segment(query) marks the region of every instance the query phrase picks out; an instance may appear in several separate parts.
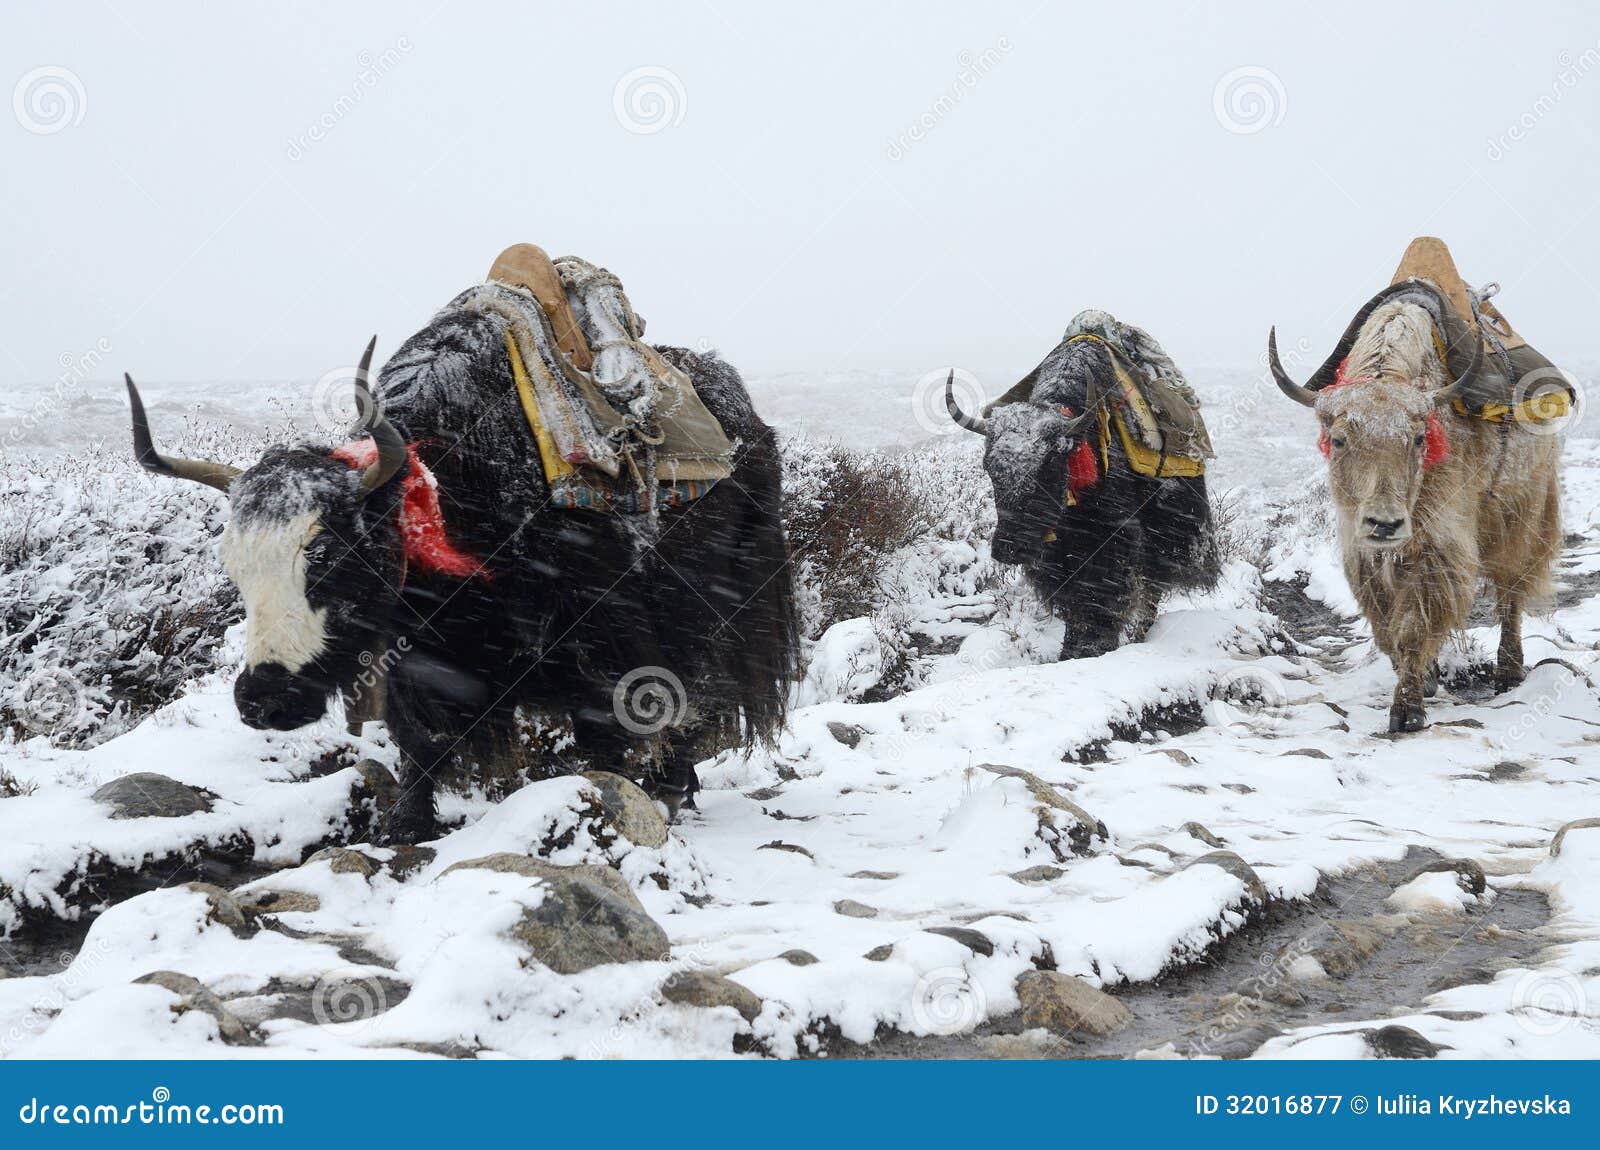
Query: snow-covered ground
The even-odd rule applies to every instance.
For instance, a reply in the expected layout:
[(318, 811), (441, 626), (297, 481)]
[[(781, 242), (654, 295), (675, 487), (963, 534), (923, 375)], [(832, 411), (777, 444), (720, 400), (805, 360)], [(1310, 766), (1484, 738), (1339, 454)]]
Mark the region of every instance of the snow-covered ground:
[[(1445, 660), (1454, 677), (1429, 708), (1430, 729), (1398, 739), (1383, 733), (1393, 674), (1352, 610), (1317, 497), (1321, 469), (1309, 417), (1246, 371), (1193, 373), (1220, 456), (1211, 480), (1229, 513), (1230, 560), (1217, 590), (1168, 603), (1148, 638), (1091, 661), (1047, 663), (1060, 627), (977, 585), (924, 593), (907, 607), (916, 630), (943, 640), (913, 691), (879, 702), (846, 702), (851, 676), (874, 661), (872, 625), (839, 623), (818, 645), (805, 699), (776, 750), (725, 754), (701, 766), (701, 801), (663, 835), (657, 814), (609, 779), (537, 782), (494, 806), (457, 795), (444, 811), (466, 823), (421, 853), (362, 845), (386, 781), (353, 761), (395, 759), (378, 725), (353, 742), (335, 718), (288, 736), (247, 731), (233, 714), (228, 671), (204, 677), (133, 730), (87, 750), (52, 747), (44, 737), (0, 746), (13, 796), (0, 798), (1, 1052), (17, 1056), (697, 1056), (908, 1053), (1373, 1056), (1386, 1025), (1442, 1057), (1600, 1057), (1600, 826), (1557, 829), (1600, 814), (1600, 576), (1600, 443), (1584, 425), (1568, 440), (1562, 605), (1527, 627), (1528, 682), (1495, 697), (1470, 673), (1493, 649), (1493, 631), (1470, 629)], [(757, 378), (751, 388), (783, 429), (896, 448), (928, 436), (925, 389), (912, 374)], [(6, 396), (0, 419), (11, 453), (68, 451), (82, 437), (127, 435), (118, 388), (84, 384), (42, 417), (26, 393)], [(154, 772), (203, 791), (198, 808), (164, 817), (120, 818), (91, 792), (130, 772)], [(1182, 1024), (1154, 1023), (1153, 981), (1183, 995), (1200, 962), (1223, 968), (1247, 941), (1253, 957), (1234, 994), (1194, 997)], [(251, 428), (292, 405), (293, 391), (262, 387), (207, 401), (206, 415)], [(1092, 996), (1079, 1026), (1039, 1008), (1040, 971), (1108, 992), (1132, 1014)], [(196, 402), (201, 389), (145, 386), (155, 420)], [(1368, 986), (1325, 1011), (1303, 1007), (1329, 986)], [(1540, 907), (1532, 922), (1497, 920), (1499, 906)], [(214, 884), (161, 886), (162, 870)], [(628, 960), (587, 965), (584, 949)]]

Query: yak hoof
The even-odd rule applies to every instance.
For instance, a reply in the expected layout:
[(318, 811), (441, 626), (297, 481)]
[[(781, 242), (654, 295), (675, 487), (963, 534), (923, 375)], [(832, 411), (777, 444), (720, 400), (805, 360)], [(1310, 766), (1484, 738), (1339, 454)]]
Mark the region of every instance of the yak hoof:
[(393, 817), (399, 812), (394, 812), (382, 822), (375, 837), (375, 845), (388, 847), (403, 846), (415, 846), (439, 838), (439, 832), (436, 821), (431, 814), (402, 817)]
[(1422, 730), (1426, 724), (1425, 709), (1419, 705), (1398, 705), (1391, 707), (1388, 729), (1390, 733), (1410, 733)]

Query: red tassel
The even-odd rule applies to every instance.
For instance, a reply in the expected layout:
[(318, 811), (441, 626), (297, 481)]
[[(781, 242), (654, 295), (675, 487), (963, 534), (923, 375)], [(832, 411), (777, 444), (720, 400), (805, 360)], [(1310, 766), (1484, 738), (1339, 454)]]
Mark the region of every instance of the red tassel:
[(1328, 430), (1324, 427), (1321, 431), (1317, 443), (1318, 449), (1324, 458), (1331, 458), (1331, 444)]
[(1086, 439), (1073, 452), (1069, 460), (1069, 490), (1075, 495), (1094, 486), (1099, 480), (1099, 468), (1094, 446)]
[[(472, 556), (456, 548), (448, 538), (439, 501), (436, 478), (417, 455), (416, 444), (407, 446), (411, 467), (403, 481), (399, 525), (404, 553), (409, 564), (423, 571), (441, 573), (460, 578), (479, 576), (487, 580), (490, 576)], [(353, 468), (363, 468), (371, 465), (377, 458), (376, 445), (370, 440), (358, 440), (335, 449), (331, 454)]]
[[(1089, 439), (1085, 438), (1069, 457), (1068, 492), (1073, 499), (1080, 493), (1094, 486), (1099, 480), (1099, 468), (1095, 449)], [(1070, 406), (1061, 405), (1059, 409), (1062, 415), (1069, 419), (1074, 418), (1075, 412)]]
[(1431, 468), (1444, 461), (1450, 455), (1450, 444), (1448, 432), (1437, 411), (1430, 413), (1427, 420), (1423, 464), (1425, 469)]

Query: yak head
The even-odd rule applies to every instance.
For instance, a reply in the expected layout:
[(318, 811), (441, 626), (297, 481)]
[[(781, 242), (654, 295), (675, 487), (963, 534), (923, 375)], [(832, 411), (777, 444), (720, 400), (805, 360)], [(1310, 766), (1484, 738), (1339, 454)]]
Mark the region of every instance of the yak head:
[(1482, 362), (1482, 344), (1479, 340), (1472, 361), (1460, 378), (1451, 381), (1436, 352), (1429, 316), (1414, 304), (1390, 303), (1374, 311), (1357, 332), (1332, 381), (1318, 391), (1299, 385), (1287, 375), (1278, 357), (1274, 332), (1269, 334), (1268, 356), (1274, 378), (1286, 396), (1315, 410), (1321, 427), (1319, 446), (1329, 461), (1329, 482), (1343, 540), (1365, 551), (1401, 549), (1416, 533), (1415, 511), (1426, 471), (1449, 455), (1448, 435), (1441, 415), (1471, 383)]
[(386, 490), (407, 465), (407, 449), (397, 430), (377, 410), (366, 381), (374, 346), (369, 343), (355, 379), (358, 403), (364, 417), (358, 434), (372, 437), (371, 464), (355, 468), (328, 448), (306, 445), (270, 448), (257, 463), (243, 471), (221, 464), (163, 456), (155, 450), (142, 400), (131, 378), (127, 378), (136, 457), (146, 471), (213, 486), (229, 495), (231, 513), (220, 548), (223, 565), (244, 601), (246, 616), (245, 665), (235, 684), (235, 700), (242, 721), (257, 729), (290, 730), (315, 721), (325, 713), (329, 698), (358, 675), (398, 596), (402, 560), (397, 536), (390, 526), (393, 498), (372, 496)]
[(1092, 415), (1070, 413), (1064, 408), (1025, 401), (998, 405), (982, 418), (963, 413), (953, 394), (954, 372), (947, 378), (945, 397), (950, 416), (962, 428), (985, 436), (984, 467), (993, 483), (997, 521), (990, 551), (998, 562), (1027, 565), (1038, 560), (1060, 521), (1066, 506), (1074, 456), (1083, 445)]

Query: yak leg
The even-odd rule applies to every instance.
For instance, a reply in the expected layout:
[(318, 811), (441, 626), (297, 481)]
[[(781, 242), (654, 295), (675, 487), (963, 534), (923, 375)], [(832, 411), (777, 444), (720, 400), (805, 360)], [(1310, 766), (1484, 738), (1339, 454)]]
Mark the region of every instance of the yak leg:
[(1503, 691), (1522, 683), (1527, 675), (1524, 668), (1521, 626), (1522, 598), (1520, 592), (1513, 589), (1503, 588), (1498, 590), (1496, 612), (1501, 631), (1495, 671), (1495, 681), (1498, 688)]
[(386, 713), (389, 729), (400, 752), (399, 783), (400, 795), (392, 807), (382, 815), (377, 838), (380, 845), (413, 845), (438, 837), (435, 806), (435, 773), (447, 760), (458, 738), (448, 733), (450, 725), (438, 721), (436, 702), (402, 664), (398, 672), (389, 676)]
[(1124, 526), (1099, 539), (1090, 531), (1064, 524), (1061, 532), (1069, 553), (1086, 556), (1054, 595), (1067, 619), (1061, 654), (1063, 660), (1097, 656), (1115, 650), (1133, 605), (1138, 542)]
[(1426, 724), (1425, 699), (1429, 679), (1436, 662), (1441, 639), (1411, 627), (1403, 626), (1389, 633), (1390, 657), (1397, 673), (1397, 683), (1390, 710), (1388, 730), (1392, 733), (1421, 731)]

